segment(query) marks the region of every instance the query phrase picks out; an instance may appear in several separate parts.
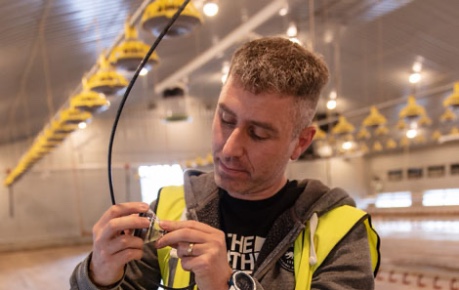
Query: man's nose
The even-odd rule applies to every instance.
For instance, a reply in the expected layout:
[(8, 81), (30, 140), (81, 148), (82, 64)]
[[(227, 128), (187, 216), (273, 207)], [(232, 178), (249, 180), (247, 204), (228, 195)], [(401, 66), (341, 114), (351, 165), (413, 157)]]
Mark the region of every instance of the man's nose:
[(244, 132), (239, 128), (235, 128), (235, 129), (231, 131), (231, 132), (226, 139), (225, 143), (222, 150), (224, 157), (239, 157), (244, 153), (245, 143), (245, 139)]

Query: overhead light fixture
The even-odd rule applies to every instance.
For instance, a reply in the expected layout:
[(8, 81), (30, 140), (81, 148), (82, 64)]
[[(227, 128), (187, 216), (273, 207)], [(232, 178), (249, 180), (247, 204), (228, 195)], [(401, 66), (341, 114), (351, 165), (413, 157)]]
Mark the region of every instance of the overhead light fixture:
[(139, 73), (140, 76), (146, 76), (148, 74), (149, 70), (147, 68), (143, 67)]
[(414, 128), (407, 130), (406, 135), (406, 137), (410, 139), (414, 139), (418, 134), (418, 130)]
[(454, 85), (454, 90), (452, 94), (445, 99), (443, 103), (445, 107), (448, 107), (454, 110), (459, 110), (459, 82), (456, 82)]
[(329, 95), (329, 99), (326, 104), (327, 109), (330, 110), (334, 110), (337, 106), (337, 94), (335, 90), (332, 90)]
[(218, 2), (215, 0), (206, 0), (203, 6), (203, 11), (206, 16), (211, 17), (216, 16), (214, 15), (218, 14), (219, 8)]
[(376, 107), (377, 106), (372, 106), (370, 109), (370, 113), (363, 121), (362, 125), (366, 127), (368, 127), (372, 129), (375, 129), (386, 124), (387, 123), (387, 119), (382, 115)]
[(81, 129), (85, 129), (87, 127), (87, 123), (85, 122), (81, 122), (78, 124), (78, 128)]
[(416, 72), (412, 73), (409, 77), (409, 82), (413, 84), (414, 84), (418, 83), (421, 79), (421, 74), (419, 72)]
[[(117, 69), (124, 70), (130, 72), (134, 72), (142, 61), (144, 57), (148, 52), (150, 47), (139, 39), (137, 29), (126, 21), (124, 29), (124, 39), (121, 43), (114, 47), (109, 57), (109, 62), (113, 64)], [(153, 65), (157, 64), (159, 60), (157, 53), (154, 51), (143, 68), (147, 72), (151, 69)]]
[(289, 38), (292, 38), (297, 36), (298, 32), (298, 30), (296, 24), (293, 22), (292, 21), (289, 25), (289, 26), (286, 33)]
[(113, 95), (128, 85), (128, 82), (125, 77), (116, 71), (110, 64), (107, 59), (104, 55), (100, 55), (98, 63), (99, 63), (99, 70), (89, 77), (87, 79), (87, 86), (90, 90), (107, 95)]
[[(152, 33), (156, 37), (158, 37), (170, 20), (182, 4), (183, 0), (156, 0), (148, 5), (143, 14), (141, 20), (141, 25), (143, 29)], [(179, 37), (190, 33), (198, 26), (202, 24), (203, 20), (202, 16), (198, 9), (194, 5), (191, 1), (186, 7), (165, 36), (166, 37)]]
[(280, 7), (279, 14), (281, 16), (285, 16), (287, 15), (289, 11), (289, 7), (287, 1), (281, 9)]

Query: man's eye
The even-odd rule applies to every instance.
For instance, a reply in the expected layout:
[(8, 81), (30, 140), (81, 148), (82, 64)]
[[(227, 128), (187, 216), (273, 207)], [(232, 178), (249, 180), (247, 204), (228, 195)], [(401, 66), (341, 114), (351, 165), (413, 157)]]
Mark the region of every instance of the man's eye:
[(221, 122), (225, 124), (235, 124), (235, 122), (234, 118), (233, 118), (226, 113), (224, 112), (223, 111), (220, 115)]
[(262, 132), (258, 132), (261, 131), (254, 128), (250, 128), (249, 130), (249, 134), (251, 138), (257, 141), (265, 140), (269, 138), (270, 137), (266, 134)]

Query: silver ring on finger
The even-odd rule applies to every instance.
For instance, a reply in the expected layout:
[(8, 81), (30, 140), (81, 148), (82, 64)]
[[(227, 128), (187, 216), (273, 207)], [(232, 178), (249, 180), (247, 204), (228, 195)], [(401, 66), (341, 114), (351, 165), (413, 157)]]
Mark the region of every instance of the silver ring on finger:
[(191, 256), (193, 251), (194, 245), (195, 244), (190, 242), (186, 251), (187, 252), (187, 256)]

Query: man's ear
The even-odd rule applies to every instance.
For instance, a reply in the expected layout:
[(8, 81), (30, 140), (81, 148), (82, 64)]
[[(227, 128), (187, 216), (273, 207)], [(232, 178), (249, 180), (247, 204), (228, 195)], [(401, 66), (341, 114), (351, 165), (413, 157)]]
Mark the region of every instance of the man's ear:
[(304, 151), (309, 147), (313, 140), (313, 138), (316, 132), (316, 128), (313, 126), (309, 126), (304, 128), (300, 131), (298, 138), (297, 136), (297, 143), (290, 157), (291, 160), (297, 160)]

